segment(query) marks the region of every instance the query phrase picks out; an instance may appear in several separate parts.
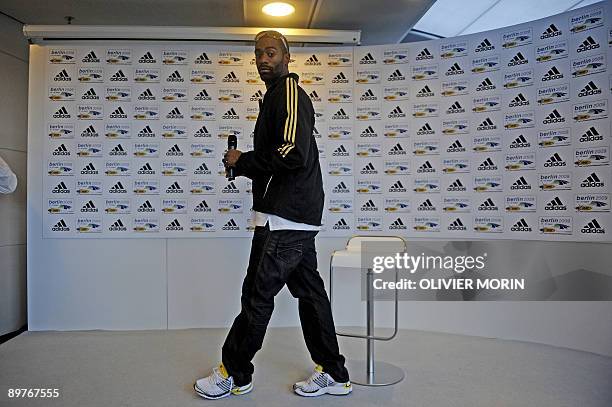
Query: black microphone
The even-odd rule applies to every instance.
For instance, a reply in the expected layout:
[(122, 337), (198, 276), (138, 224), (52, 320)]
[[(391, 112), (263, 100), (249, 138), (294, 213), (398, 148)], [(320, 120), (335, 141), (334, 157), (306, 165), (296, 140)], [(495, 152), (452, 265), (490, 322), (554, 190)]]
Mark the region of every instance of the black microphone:
[[(237, 139), (236, 135), (232, 134), (231, 133), (228, 137), (228, 151), (231, 150), (235, 150), (237, 147)], [(228, 180), (231, 181), (235, 180), (234, 169), (235, 171), (234, 167), (229, 167), (228, 170)]]

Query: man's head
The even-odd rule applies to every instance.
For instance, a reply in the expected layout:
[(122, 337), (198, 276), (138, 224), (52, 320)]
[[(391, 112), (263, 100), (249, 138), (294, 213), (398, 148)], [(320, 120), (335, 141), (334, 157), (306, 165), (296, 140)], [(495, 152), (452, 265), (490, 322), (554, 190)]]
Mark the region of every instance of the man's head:
[(288, 43), (285, 37), (278, 32), (269, 30), (258, 33), (255, 38), (255, 60), (258, 71), (262, 80), (267, 83), (279, 77), (288, 73), (288, 66), (290, 58)]

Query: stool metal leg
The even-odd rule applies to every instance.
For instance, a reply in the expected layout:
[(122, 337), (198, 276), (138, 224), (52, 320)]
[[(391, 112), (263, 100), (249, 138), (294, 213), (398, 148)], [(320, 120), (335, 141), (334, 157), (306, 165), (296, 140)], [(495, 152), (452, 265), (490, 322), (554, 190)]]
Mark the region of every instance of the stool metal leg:
[(399, 382), (404, 378), (404, 374), (403, 370), (391, 364), (384, 362), (375, 362), (374, 357), (374, 338), (370, 338), (374, 336), (374, 298), (373, 283), (374, 275), (373, 270), (369, 268), (366, 275), (366, 311), (367, 315), (366, 328), (368, 338), (366, 340), (366, 361), (347, 361), (346, 366), (349, 371), (351, 382), (359, 385), (372, 386), (382, 386), (391, 385)]

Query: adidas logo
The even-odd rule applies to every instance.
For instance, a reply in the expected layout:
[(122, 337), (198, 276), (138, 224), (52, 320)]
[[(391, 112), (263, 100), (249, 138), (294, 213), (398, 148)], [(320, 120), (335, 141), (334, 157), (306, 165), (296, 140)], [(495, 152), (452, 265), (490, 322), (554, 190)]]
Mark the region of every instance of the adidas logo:
[(124, 82), (128, 80), (128, 79), (122, 71), (121, 69), (111, 76), (109, 80), (112, 81), (122, 81)]
[(222, 193), (239, 193), (239, 191), (234, 182), (230, 182), (227, 186), (223, 188)]
[(561, 123), (565, 122), (565, 118), (561, 116), (559, 112), (555, 109), (543, 120), (543, 124)]
[(68, 112), (65, 106), (62, 106), (61, 108), (56, 111), (53, 115), (53, 118), (70, 118), (71, 116)]
[(184, 154), (181, 150), (177, 144), (176, 144), (170, 148), (166, 153), (166, 156), (184, 156)]
[(585, 133), (580, 136), (579, 141), (582, 142), (587, 142), (602, 141), (604, 136), (600, 134), (594, 127), (590, 127)]
[(531, 232), (532, 228), (528, 225), (524, 218), (521, 218), (521, 219), (512, 226), (511, 226), (510, 230), (516, 232)]
[(448, 76), (464, 74), (465, 73), (463, 69), (455, 62), (446, 72), (445, 75)]
[(166, 79), (166, 82), (184, 82), (184, 78), (181, 75), (178, 70), (176, 70), (170, 74)]
[(62, 181), (53, 188), (52, 191), (53, 194), (67, 194), (71, 193), (70, 189), (66, 186), (66, 184)]
[(57, 156), (69, 156), (71, 155), (67, 148), (66, 148), (64, 144), (62, 144), (56, 148), (53, 152), (52, 155)]
[(349, 153), (344, 146), (345, 145), (340, 145), (332, 154), (332, 156), (341, 157), (348, 157), (349, 155)]
[(124, 187), (121, 182), (118, 182), (110, 188), (109, 191), (110, 194), (115, 194), (119, 193), (122, 194), (126, 194), (127, 192), (127, 191)]
[(370, 53), (368, 53), (364, 56), (363, 56), (359, 62), (359, 64), (363, 65), (370, 64), (376, 64), (377, 62)]
[(558, 153), (554, 153), (551, 157), (550, 156), (544, 164), (544, 167), (553, 167), (566, 166), (566, 162), (562, 159)]
[(232, 71), (226, 75), (222, 80), (222, 82), (227, 83), (239, 83), (239, 79), (236, 74)]
[(336, 112), (332, 117), (333, 120), (345, 120), (349, 119), (349, 117), (346, 113), (342, 107), (341, 109)]
[(581, 182), (580, 185), (581, 188), (601, 188), (605, 186), (604, 184), (594, 172), (593, 172)]
[(406, 117), (406, 115), (401, 109), (399, 106), (397, 106), (388, 114), (388, 118), (402, 118)]
[(157, 63), (156, 59), (153, 57), (150, 51), (147, 51), (144, 55), (139, 58), (138, 63), (144, 64), (151, 63)]
[[(260, 90), (259, 89), (256, 93), (251, 96), (250, 101), (262, 101), (264, 96), (262, 91)], [(320, 97), (318, 101), (322, 101), (320, 99)], [(317, 94), (314, 92), (313, 92), (313, 93)]]
[(127, 150), (126, 152), (121, 144), (117, 144), (111, 151), (108, 152), (109, 156), (127, 156)]
[(145, 101), (153, 101), (157, 100), (155, 96), (149, 88), (147, 88), (138, 96), (138, 100)]
[(83, 57), (82, 62), (85, 63), (100, 63), (100, 59), (97, 56), (93, 50), (91, 50), (88, 54)]
[(240, 118), (234, 108), (230, 108), (222, 117), (224, 119), (229, 119), (236, 120)]
[(550, 26), (544, 31), (540, 37), (540, 39), (546, 39), (556, 37), (562, 35), (562, 31), (557, 28), (554, 24), (550, 24)]
[(579, 53), (600, 48), (600, 44), (599, 44), (590, 36), (588, 36), (580, 45), (577, 49), (578, 54)]
[(465, 108), (462, 107), (458, 101), (456, 101), (446, 110), (446, 114), (452, 114), (463, 113), (465, 112)]
[(479, 211), (498, 211), (499, 209), (497, 205), (495, 204), (491, 198), (487, 198), (478, 208)]
[(148, 138), (155, 137), (155, 133), (152, 130), (149, 125), (146, 125), (137, 135), (137, 137), (142, 138)]
[(509, 67), (526, 64), (529, 62), (523, 55), (520, 51), (507, 63), (508, 67)]
[(205, 200), (203, 200), (194, 208), (194, 212), (201, 213), (211, 212), (211, 209)]
[(435, 130), (428, 124), (430, 123), (426, 123), (418, 130), (417, 131), (417, 135), (435, 135)]
[(94, 202), (90, 200), (86, 203), (83, 206), (80, 210), (83, 213), (95, 213), (99, 212), (97, 207), (95, 206)]
[[(212, 98), (205, 89), (202, 89), (194, 98), (194, 100), (199, 101), (211, 101), (212, 99)], [(253, 100), (253, 98), (250, 99)]]
[(367, 128), (363, 130), (363, 131), (360, 135), (360, 137), (378, 137), (377, 133), (376, 133), (372, 127), (373, 126), (368, 126)]
[(477, 86), (476, 91), (479, 92), (483, 91), (496, 90), (496, 86), (488, 77), (485, 79)]
[(65, 219), (62, 219), (54, 225), (51, 229), (52, 231), (57, 232), (66, 232), (70, 231), (70, 228), (69, 228), (64, 220)]
[(565, 76), (556, 68), (558, 67), (554, 66), (542, 77), (541, 81), (549, 81), (561, 79)]
[(372, 90), (373, 89), (368, 89), (360, 98), (361, 101), (375, 101), (379, 99), (374, 95), (374, 94)]
[(54, 78), (54, 81), (62, 81), (66, 82), (71, 81), (73, 80), (71, 78), (65, 69), (63, 69), (63, 70), (56, 74)]
[(123, 223), (121, 219), (117, 219), (113, 224), (109, 226), (109, 231), (112, 232), (127, 231), (127, 228)]
[(580, 91), (578, 95), (579, 97), (583, 97), (595, 95), (598, 95), (602, 93), (601, 89), (600, 89), (595, 85), (593, 81), (589, 81), (589, 83)]
[(436, 209), (434, 205), (432, 203), (429, 198), (428, 198), (420, 204), (417, 208), (418, 211), (435, 211)]
[(478, 170), (481, 171), (488, 171), (497, 170), (498, 166), (494, 163), (490, 157), (488, 157), (478, 166)]
[(450, 223), (450, 224), (447, 229), (450, 231), (466, 231), (467, 229), (467, 227), (462, 223), (461, 219), (457, 218), (457, 219)]
[(146, 163), (136, 172), (140, 175), (154, 175), (157, 173), (156, 172), (148, 162)]
[(510, 189), (513, 190), (531, 190), (531, 185), (527, 182), (523, 176), (522, 176), (516, 180), (511, 186)]
[(427, 48), (424, 48), (416, 57), (415, 59), (418, 61), (425, 60), (430, 60), (434, 58), (434, 57)]
[(127, 114), (124, 111), (120, 105), (119, 107), (112, 112), (110, 113), (109, 117), (112, 119), (125, 119), (127, 118)]
[(174, 183), (169, 186), (166, 190), (166, 193), (170, 194), (177, 193), (181, 194), (185, 192), (176, 180)]
[(400, 218), (397, 218), (394, 222), (393, 221), (389, 227), (389, 229), (398, 230), (403, 230), (407, 229), (407, 227)]
[(508, 106), (511, 108), (513, 107), (526, 106), (530, 105), (530, 103), (521, 92), (515, 98), (511, 100)]
[(201, 165), (194, 170), (194, 174), (197, 175), (211, 175), (211, 170), (207, 167), (205, 163), (202, 163)]
[(212, 64), (212, 62), (209, 58), (206, 53), (202, 53), (194, 60), (195, 64), (199, 65), (203, 65), (207, 64), (208, 65)]
[(179, 223), (178, 219), (175, 218), (171, 223), (166, 226), (166, 230), (169, 231), (182, 231), (184, 230), (183, 226)]
[(343, 218), (342, 218), (336, 222), (333, 226), (332, 229), (335, 230), (349, 230), (350, 228), (345, 219)]
[(351, 193), (344, 182), (340, 182), (332, 191), (334, 193)]
[(232, 230), (236, 231), (241, 229), (239, 227), (237, 224), (233, 218), (232, 218), (221, 228), (224, 230)]
[(510, 149), (517, 148), (524, 148), (531, 147), (531, 145), (522, 134), (521, 134), (512, 141), (509, 146)]
[(137, 210), (139, 212), (144, 212), (151, 213), (155, 212), (155, 208), (152, 205), (149, 200), (147, 200), (142, 204), (141, 204)]
[(208, 130), (205, 126), (203, 126), (195, 132), (194, 135), (195, 138), (210, 137), (211, 137), (211, 135)]
[(491, 44), (489, 40), (486, 38), (476, 47), (475, 51), (476, 53), (488, 51), (496, 49), (495, 48), (495, 46)]
[(567, 210), (567, 206), (563, 203), (559, 197), (556, 197), (546, 204), (544, 209), (547, 210), (554, 210), (552, 211), (559, 210)]
[(346, 77), (343, 72), (340, 72), (339, 74), (335, 76), (332, 80), (332, 83), (340, 83), (345, 84), (349, 83), (349, 81)]
[(183, 119), (184, 117), (184, 116), (177, 107), (174, 107), (166, 116), (167, 119)]
[(428, 160), (427, 160), (417, 169), (417, 173), (431, 173), (436, 172), (436, 171)]
[(435, 94), (430, 88), (428, 85), (425, 85), (421, 90), (417, 92), (416, 96), (417, 98), (422, 97), (431, 97), (435, 96)]
[(461, 152), (465, 152), (466, 150), (467, 149), (463, 146), (462, 145), (458, 139), (457, 138), (446, 150), (446, 152), (451, 153)]
[(362, 205), (361, 210), (362, 211), (377, 211), (379, 210), (371, 199)]
[(450, 184), (447, 188), (447, 191), (450, 192), (465, 192), (466, 190), (466, 188), (459, 179), (456, 179), (455, 181)]
[(387, 81), (402, 81), (406, 79), (399, 69), (396, 69), (395, 71), (391, 73), (387, 79)]
[(370, 161), (369, 163), (364, 166), (361, 170), (360, 173), (363, 175), (374, 175), (378, 174), (378, 171)]
[(592, 233), (605, 234), (605, 229), (598, 223), (596, 219), (593, 219), (593, 220), (589, 222), (582, 228), (581, 229), (581, 233)]
[(477, 125), (477, 130), (480, 131), (493, 130), (497, 129), (497, 127), (492, 121), (490, 118), (486, 118), (478, 127)]
[(389, 155), (404, 155), (408, 154), (406, 152), (398, 142), (396, 145), (392, 147), (388, 154)]
[(81, 97), (82, 100), (99, 100), (99, 96), (98, 96), (93, 88), (90, 88), (89, 90), (84, 93)]
[(84, 175), (96, 175), (99, 173), (98, 171), (93, 164), (93, 163), (90, 162), (89, 164), (84, 167), (81, 171), (81, 174)]
[[(313, 103), (316, 102), (321, 102), (322, 100), (319, 95), (318, 95), (316, 91), (312, 91), (309, 95), (310, 98)], [(259, 92), (261, 95), (261, 90)], [(263, 99), (263, 95), (262, 93), (262, 97)]]
[(80, 135), (81, 137), (86, 138), (90, 138), (99, 137), (99, 134), (95, 129), (93, 125), (91, 125), (84, 129), (83, 131)]
[(388, 191), (390, 193), (403, 192), (407, 192), (407, 190), (403, 185), (400, 180), (398, 180), (392, 185), (390, 187)]
[(311, 57), (310, 57), (305, 61), (304, 65), (309, 66), (320, 66), (322, 65), (320, 61), (318, 60), (317, 56), (313, 54)]

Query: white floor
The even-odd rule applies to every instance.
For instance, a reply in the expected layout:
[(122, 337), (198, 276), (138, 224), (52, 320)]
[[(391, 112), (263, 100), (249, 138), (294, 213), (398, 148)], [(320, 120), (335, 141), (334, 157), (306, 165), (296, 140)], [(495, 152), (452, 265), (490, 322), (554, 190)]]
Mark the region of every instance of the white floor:
[[(220, 349), (227, 329), (201, 329), (162, 331), (122, 331), (26, 332), (0, 346), (0, 406), (116, 407), (121, 406), (163, 407), (212, 405), (273, 407), (325, 405), (330, 406), (518, 407), (612, 407), (612, 358), (594, 354), (536, 344), (426, 332), (402, 330), (392, 342), (377, 344), (376, 359), (394, 363), (404, 369), (407, 378), (395, 386), (378, 388), (354, 386), (354, 392), (347, 397), (323, 396), (314, 400), (299, 397), (291, 392), (291, 383), (310, 374), (312, 367), (299, 328), (275, 328), (269, 330), (263, 348), (255, 358), (254, 391), (250, 394), (213, 401), (205, 400), (194, 394), (192, 387), (194, 380), (207, 374), (220, 358)], [(61, 396), (56, 400), (7, 400), (7, 389), (12, 388), (58, 388)], [(365, 343), (354, 339), (340, 338), (341, 351), (350, 359), (364, 359)]]

